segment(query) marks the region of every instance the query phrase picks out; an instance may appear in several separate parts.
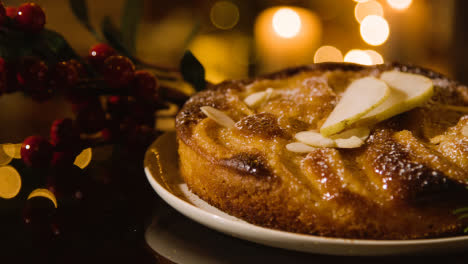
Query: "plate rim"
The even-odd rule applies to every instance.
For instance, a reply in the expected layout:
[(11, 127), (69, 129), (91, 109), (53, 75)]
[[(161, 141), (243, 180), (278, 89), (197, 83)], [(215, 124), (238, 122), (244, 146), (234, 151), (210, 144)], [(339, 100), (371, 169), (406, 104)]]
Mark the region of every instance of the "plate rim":
[(182, 199), (173, 193), (157, 181), (147, 163), (149, 162), (147, 156), (153, 154), (155, 148), (159, 141), (166, 137), (175, 136), (175, 132), (171, 131), (163, 134), (150, 145), (145, 155), (144, 164), (144, 168), (147, 179), (153, 188), (160, 197), (172, 207), (187, 217), (201, 224), (226, 234), (248, 240), (240, 235), (238, 237), (239, 232), (233, 232), (223, 231), (222, 225), (229, 225), (244, 232), (260, 233), (269, 237), (276, 237), (279, 239), (287, 239), (295, 242), (312, 243), (316, 243), (339, 246), (358, 246), (389, 247), (420, 246), (439, 244), (447, 244), (468, 241), (468, 235), (437, 238), (402, 240), (385, 240), (357, 239), (326, 237), (304, 234), (272, 229), (256, 225), (246, 222), (231, 220), (209, 212), (189, 202)]

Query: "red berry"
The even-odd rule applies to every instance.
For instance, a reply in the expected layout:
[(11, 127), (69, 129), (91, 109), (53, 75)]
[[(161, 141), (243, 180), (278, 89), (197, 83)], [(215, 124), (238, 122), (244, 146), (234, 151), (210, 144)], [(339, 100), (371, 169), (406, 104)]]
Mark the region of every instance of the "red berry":
[(27, 165), (33, 167), (47, 167), (50, 163), (52, 156), (53, 149), (49, 142), (44, 138), (40, 136), (31, 136), (26, 138), (23, 143), (20, 151), (23, 162)]
[(32, 86), (45, 86), (47, 82), (48, 78), (48, 68), (44, 61), (42, 61), (34, 57), (26, 57), (21, 60), (19, 67), (19, 70), (17, 74), (18, 84), (25, 86), (31, 86), (30, 89), (37, 89)]
[(128, 98), (123, 96), (111, 96), (107, 97), (107, 111), (111, 116), (113, 120), (121, 120), (128, 111), (128, 107), (129, 103), (128, 102)]
[(107, 123), (106, 127), (102, 130), (101, 131), (101, 135), (103, 140), (108, 141), (113, 141), (119, 138), (120, 134), (120, 122), (115, 120), (109, 120)]
[(18, 7), (16, 16), (14, 19), (16, 23), (19, 28), (25, 31), (32, 32), (37, 32), (41, 31), (44, 27), (46, 20), (45, 14), (42, 8), (38, 5), (34, 3), (24, 3)]
[(92, 109), (97, 109), (102, 108), (101, 103), (98, 97), (90, 97), (92, 96), (77, 93), (73, 94), (69, 94), (68, 99), (71, 101), (72, 111), (75, 114), (77, 114), (85, 109), (91, 108)]
[(112, 56), (106, 59), (103, 72), (104, 78), (109, 86), (119, 88), (126, 86), (134, 79), (135, 73), (135, 67), (131, 60), (126, 57), (117, 55), (118, 56)]
[(0, 2), (0, 25), (3, 25), (6, 20), (6, 18), (7, 14), (4, 6), (3, 3)]
[(156, 77), (147, 71), (136, 71), (135, 73), (134, 86), (134, 93), (136, 97), (148, 100), (152, 100), (153, 101), (157, 98), (157, 94), (158, 84)]
[(68, 118), (63, 119), (58, 119), (54, 121), (51, 127), (50, 134), (50, 141), (56, 148), (61, 149), (66, 149), (71, 150), (77, 148), (80, 143), (80, 137), (79, 132), (77, 128), (72, 119)]
[(89, 51), (88, 58), (89, 63), (94, 66), (96, 70), (100, 71), (103, 69), (104, 65), (104, 61), (109, 57), (115, 55), (117, 55), (117, 53), (112, 47), (107, 44), (103, 43), (99, 43), (91, 47)]
[(85, 68), (81, 63), (74, 59), (72, 59), (68, 61), (68, 63), (74, 66), (78, 74), (78, 77), (81, 78), (88, 76)]
[(5, 10), (6, 10), (6, 14), (9, 18), (14, 19), (16, 16), (18, 11), (16, 7), (11, 6), (7, 6)]
[(48, 85), (48, 68), (46, 64), (42, 61), (36, 58), (32, 57), (26, 57), (21, 60), (17, 74), (17, 80), (27, 94), (31, 95), (34, 100), (43, 101), (52, 97), (54, 91), (52, 86)]
[(69, 88), (75, 86), (78, 81), (79, 75), (78, 77), (78, 72), (74, 65), (68, 62), (64, 61), (57, 63), (53, 69), (50, 75), (51, 76), (50, 85), (54, 87), (54, 88), (63, 89)]

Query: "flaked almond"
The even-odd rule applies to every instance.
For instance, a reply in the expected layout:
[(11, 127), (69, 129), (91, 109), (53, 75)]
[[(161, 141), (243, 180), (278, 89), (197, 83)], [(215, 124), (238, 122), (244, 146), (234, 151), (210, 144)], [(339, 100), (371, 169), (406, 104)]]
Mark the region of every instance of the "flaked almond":
[(310, 146), (299, 142), (293, 142), (295, 143), (290, 143), (286, 145), (286, 149), (292, 152), (302, 153), (306, 153), (314, 151), (316, 148)]
[(226, 128), (230, 128), (234, 127), (235, 123), (233, 119), (223, 112), (219, 110), (209, 106), (202, 106), (204, 107), (200, 107), (201, 111), (208, 117), (220, 125), (226, 127)]
[(334, 147), (335, 143), (333, 139), (325, 137), (319, 133), (314, 131), (304, 131), (296, 134), (295, 137), (297, 140), (305, 144), (315, 147)]
[(468, 137), (468, 125), (465, 125), (461, 130), (461, 132), (463, 136)]
[(271, 88), (269, 88), (264, 91), (258, 92), (251, 94), (244, 99), (244, 101), (249, 107), (253, 107), (259, 104), (264, 101), (267, 101), (270, 97), (272, 94), (274, 90)]
[(355, 136), (359, 138), (363, 141), (365, 141), (368, 137), (370, 133), (370, 129), (366, 127), (358, 127), (360, 128), (355, 128), (347, 130), (338, 134), (331, 136), (331, 138), (335, 140), (338, 139), (347, 139), (352, 137)]
[(336, 139), (335, 142), (337, 147), (340, 148), (357, 148), (363, 145), (364, 143), (365, 142), (356, 136), (352, 136), (352, 137), (344, 139)]

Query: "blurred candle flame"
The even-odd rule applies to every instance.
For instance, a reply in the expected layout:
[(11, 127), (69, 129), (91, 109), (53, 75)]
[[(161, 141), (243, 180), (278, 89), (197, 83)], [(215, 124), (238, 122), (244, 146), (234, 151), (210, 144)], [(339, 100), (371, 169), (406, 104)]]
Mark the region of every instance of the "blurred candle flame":
[(258, 73), (275, 71), (286, 67), (311, 63), (314, 61), (314, 52), (319, 46), (321, 40), (322, 30), (322, 26), (319, 16), (309, 9), (291, 6), (276, 6), (263, 10), (256, 19), (254, 30), (257, 59), (258, 59)]
[(296, 36), (300, 32), (302, 23), (301, 24), (301, 19), (297, 12), (289, 8), (280, 8), (274, 15), (272, 21), (272, 25), (276, 33), (280, 36), (284, 38), (292, 38)]

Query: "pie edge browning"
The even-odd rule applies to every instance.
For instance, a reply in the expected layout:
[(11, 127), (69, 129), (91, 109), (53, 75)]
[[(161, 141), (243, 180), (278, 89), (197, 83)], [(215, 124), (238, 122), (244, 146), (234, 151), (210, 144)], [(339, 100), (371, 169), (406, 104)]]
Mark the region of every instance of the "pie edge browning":
[[(203, 152), (191, 138), (193, 125), (205, 117), (199, 113), (199, 102), (209, 91), (218, 93), (226, 89), (239, 89), (253, 82), (264, 79), (278, 79), (292, 76), (302, 72), (311, 71), (343, 70), (348, 71), (381, 71), (394, 69), (423, 75), (433, 79), (442, 79), (447, 81), (447, 87), (455, 90), (462, 86), (466, 93), (467, 88), (447, 78), (440, 74), (423, 68), (395, 63), (372, 66), (364, 66), (353, 64), (331, 63), (322, 63), (292, 68), (253, 79), (241, 81), (226, 81), (194, 96), (186, 103), (177, 116), (176, 121), (177, 140), (179, 145), (180, 168), (181, 174), (191, 190), (201, 198), (210, 204), (230, 214), (257, 225), (287, 231), (333, 237), (355, 238), (392, 239), (404, 239), (421, 238), (396, 234), (390, 234), (374, 226), (360, 226), (358, 222), (351, 226), (336, 226), (330, 228), (331, 223), (312, 212), (302, 212), (303, 206), (290, 197), (288, 190), (281, 185), (281, 177), (277, 177), (262, 161), (260, 157), (251, 156), (239, 157), (229, 160), (221, 160), (210, 156)], [(462, 226), (454, 226), (441, 233), (428, 233), (423, 237), (437, 237), (458, 234)], [(250, 162), (260, 169), (252, 169), (244, 165)], [(369, 204), (362, 210), (379, 210)], [(349, 197), (341, 198), (351, 200), (360, 198), (348, 193)], [(361, 199), (360, 203), (367, 203)]]

